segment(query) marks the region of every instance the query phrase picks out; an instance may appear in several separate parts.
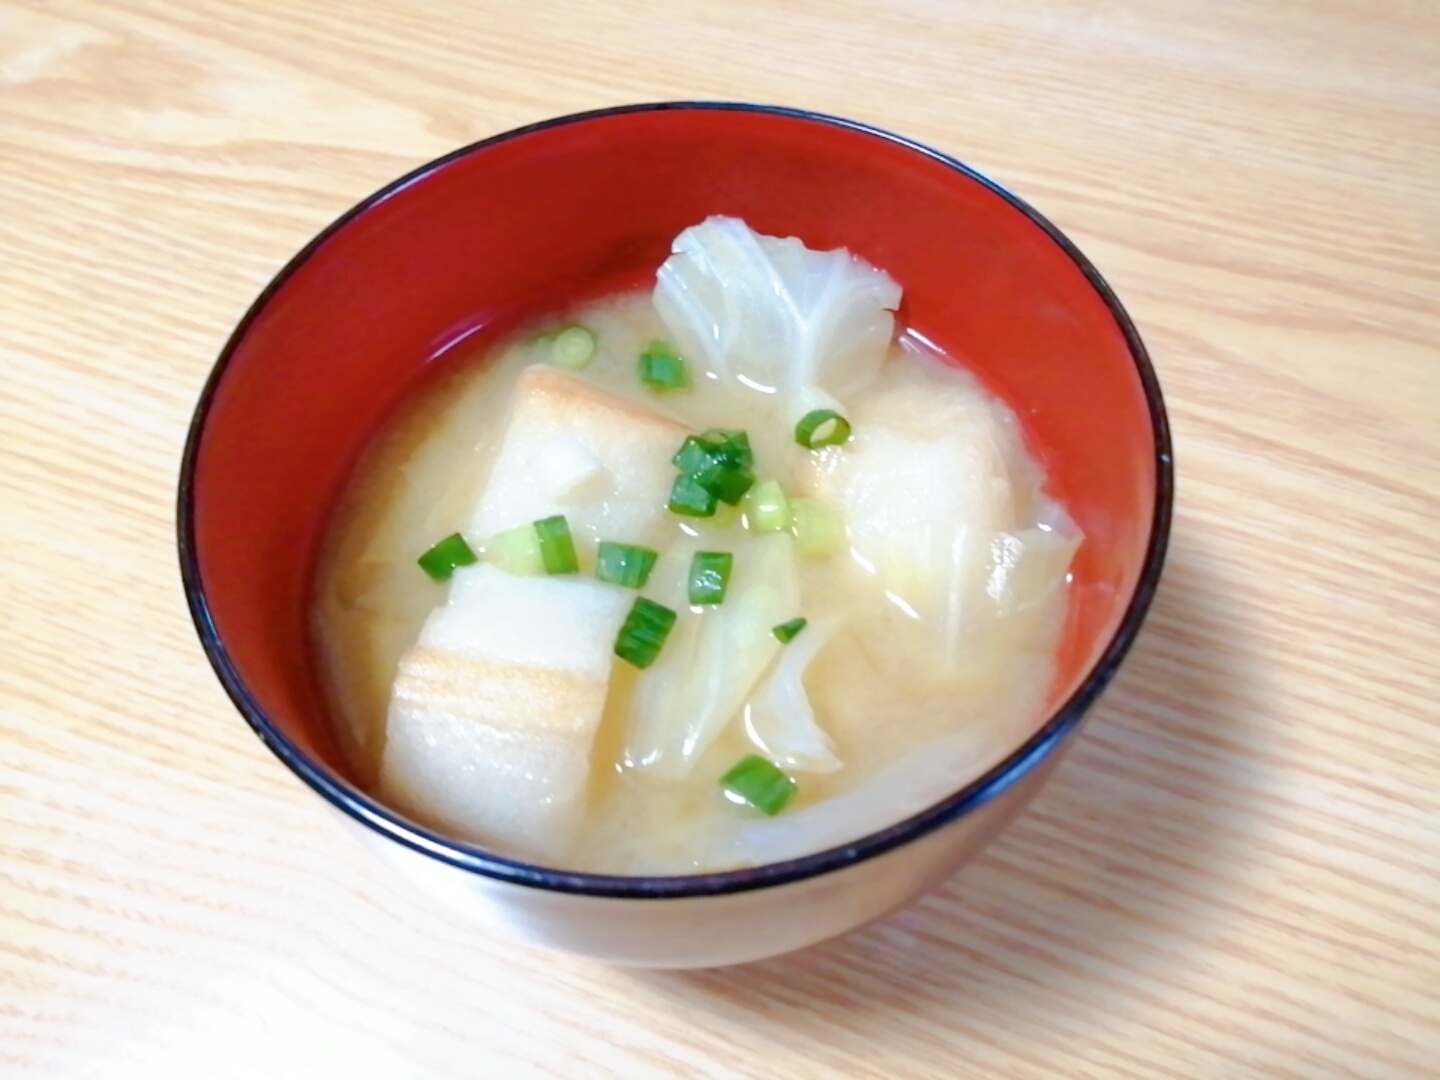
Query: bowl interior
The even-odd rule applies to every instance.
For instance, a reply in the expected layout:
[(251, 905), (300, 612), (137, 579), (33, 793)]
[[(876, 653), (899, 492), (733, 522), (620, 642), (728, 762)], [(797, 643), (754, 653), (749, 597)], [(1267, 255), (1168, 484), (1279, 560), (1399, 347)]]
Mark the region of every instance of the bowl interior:
[(682, 107), (603, 114), (536, 127), (460, 152), (369, 199), (306, 249), (262, 296), (235, 334), (202, 402), (181, 501), (190, 518), (190, 585), (203, 603), (197, 620), (233, 670), (221, 675), (252, 700), (274, 729), (339, 778), (352, 779), (327, 722), (306, 632), (313, 561), (328, 516), (359, 452), (393, 408), (461, 340), (494, 333), (566, 300), (643, 280), (659, 265), (676, 233), (714, 213), (739, 216), (763, 233), (800, 236), (810, 247), (845, 247), (889, 272), (906, 290), (901, 321), (967, 364), (1014, 407), (1058, 494), (1088, 536), (1074, 567), (1074, 595), (1052, 699), (1058, 705), (1081, 684), (1115, 636), (1145, 564), (1157, 499), (1156, 434), (1131, 347), (1102, 289), (1052, 234), (1003, 193), (912, 145), (843, 124), (775, 111)]

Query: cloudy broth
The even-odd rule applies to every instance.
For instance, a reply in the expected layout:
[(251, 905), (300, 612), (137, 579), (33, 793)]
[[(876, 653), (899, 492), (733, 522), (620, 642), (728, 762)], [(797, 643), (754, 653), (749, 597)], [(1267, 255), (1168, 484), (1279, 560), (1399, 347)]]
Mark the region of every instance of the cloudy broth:
[[(852, 442), (817, 452), (797, 445), (792, 426), (772, 396), (696, 371), (688, 389), (658, 392), (637, 379), (636, 358), (652, 340), (667, 336), (648, 290), (637, 290), (564, 312), (467, 358), (409, 399), (372, 442), (356, 469), (330, 528), (319, 571), (313, 614), (314, 638), (336, 726), (356, 771), (378, 796), (446, 832), (419, 804), (386, 790), (382, 777), (388, 711), (400, 662), (449, 588), (417, 570), (416, 559), (441, 537), (465, 530), (494, 466), (514, 389), (527, 366), (550, 363), (543, 331), (576, 323), (589, 329), (598, 347), (592, 361), (572, 377), (679, 422), (686, 430), (744, 429), (753, 448), (756, 472), (790, 492), (846, 508), (847, 542), (832, 554), (795, 559), (805, 632), (830, 635), (803, 677), (810, 704), (841, 766), (830, 771), (789, 770), (798, 784), (793, 802), (773, 820), (748, 813), (723, 795), (718, 778), (758, 746), (743, 714), (727, 724), (682, 778), (657, 774), (631, 760), (631, 713), (645, 681), (671, 676), (614, 662), (591, 754), (580, 819), (572, 831), (543, 852), (509, 849), (493, 836), (447, 827), (467, 839), (571, 870), (631, 874), (679, 874), (722, 869), (794, 855), (886, 826), (975, 778), (1020, 745), (1040, 724), (1067, 602), (1067, 565), (1079, 539), (1060, 508), (1043, 493), (1043, 472), (1028, 453), (1012, 413), (959, 366), (898, 331), (873, 388), (851, 409)], [(934, 524), (912, 524), (877, 480), (887, 459), (899, 470), (927, 470), (916, 490), (953, 468), (978, 486), (953, 534), (939, 535)], [(746, 551), (750, 538), (737, 511), (723, 507), (714, 519), (667, 516), (649, 596), (676, 576), (668, 548)], [(576, 533), (581, 576), (593, 575), (595, 536)], [(946, 449), (958, 428), (972, 433), (953, 455)], [(713, 618), (713, 612), (680, 610), (680, 620)]]

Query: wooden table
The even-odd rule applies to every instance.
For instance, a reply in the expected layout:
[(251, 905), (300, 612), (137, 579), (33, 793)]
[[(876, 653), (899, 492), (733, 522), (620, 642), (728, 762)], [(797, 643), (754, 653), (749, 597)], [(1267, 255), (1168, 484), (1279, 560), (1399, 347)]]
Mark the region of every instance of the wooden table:
[[(0, 1073), (21, 1078), (581, 1077), (1416, 1077), (1440, 1075), (1440, 91), (1440, 7), (1426, 0), (914, 2), (426, 2), (279, 0), (0, 0)], [(456, 146), (539, 118), (617, 103), (674, 98), (747, 99), (821, 109), (897, 129), (965, 159), (1040, 206), (1094, 258), (1129, 306), (1154, 354), (1173, 414), (1180, 481), (1172, 559), (1147, 631), (1074, 752), (1032, 810), (981, 859), (936, 894), (848, 939), (747, 968), (688, 974), (623, 972), (477, 937), (364, 854), (240, 722), (202, 657), (183, 604), (173, 550), (174, 482), (188, 417), (208, 368), (243, 309), (293, 251), (350, 204), (389, 179)]]

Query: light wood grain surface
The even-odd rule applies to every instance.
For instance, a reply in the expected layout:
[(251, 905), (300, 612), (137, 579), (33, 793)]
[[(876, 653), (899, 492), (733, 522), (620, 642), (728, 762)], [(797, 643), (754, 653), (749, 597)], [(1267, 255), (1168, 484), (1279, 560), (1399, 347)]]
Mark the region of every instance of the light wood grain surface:
[[(909, 2), (846, 0), (419, 2), (285, 0), (0, 0), (0, 1073), (7, 1077), (1046, 1077), (1418, 1077), (1440, 1075), (1440, 74), (1440, 6), (1428, 0)], [(1087, 732), (1039, 801), (987, 854), (942, 889), (878, 925), (796, 957), (696, 975), (627, 973), (481, 938), (374, 863), (240, 722), (205, 663), (184, 608), (173, 551), (173, 486), (189, 414), (210, 365), (238, 316), (289, 255), (349, 204), (403, 171), (466, 142), (554, 114), (626, 102), (677, 98), (745, 99), (815, 108), (887, 126), (962, 157), (1040, 206), (1092, 256), (1128, 304), (1152, 350), (1173, 412), (1180, 483), (1171, 564), (1149, 627)]]

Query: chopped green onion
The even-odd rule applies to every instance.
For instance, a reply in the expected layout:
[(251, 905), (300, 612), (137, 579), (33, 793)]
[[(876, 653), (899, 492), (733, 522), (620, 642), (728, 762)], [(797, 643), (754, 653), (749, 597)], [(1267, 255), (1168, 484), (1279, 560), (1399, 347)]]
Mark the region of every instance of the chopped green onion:
[(534, 522), (534, 530), (538, 537), (541, 556), (546, 574), (556, 575), (578, 572), (578, 561), (568, 521), (561, 514)]
[(541, 552), (540, 539), (533, 523), (509, 529), (492, 537), (484, 544), (487, 561), (510, 574), (517, 576), (535, 576), (545, 572), (545, 565)]
[(701, 436), (691, 435), (686, 438), (671, 460), (673, 465), (683, 474), (692, 475), (710, 466), (715, 459), (712, 449)]
[(749, 441), (747, 432), (743, 430), (734, 430), (712, 429), (710, 435), (724, 435), (722, 453), (737, 465), (749, 468), (754, 466), (753, 452)]
[(754, 463), (753, 454), (746, 431), (738, 429), (707, 429), (700, 437), (714, 456), (736, 467), (751, 468)]
[(640, 379), (652, 389), (661, 390), (683, 389), (689, 385), (688, 375), (685, 369), (684, 361), (677, 357), (655, 356), (647, 353), (641, 355), (639, 363)]
[(724, 552), (710, 552), (700, 551), (693, 554), (688, 579), (688, 597), (692, 605), (720, 604), (724, 601), (733, 565), (733, 554)]
[(720, 783), (730, 800), (747, 804), (769, 816), (777, 815), (797, 792), (797, 782), (769, 760), (753, 754), (742, 759), (721, 777)]
[(684, 473), (693, 474), (714, 463), (748, 468), (753, 466), (753, 455), (746, 432), (738, 429), (709, 429), (699, 434), (688, 436), (680, 448), (672, 458), (672, 463)]
[(829, 409), (816, 409), (806, 414), (797, 424), (795, 430), (795, 439), (798, 444), (808, 449), (817, 449), (844, 444), (849, 438), (851, 433), (851, 425), (840, 413)]
[(675, 611), (643, 597), (637, 597), (620, 630), (614, 648), (615, 654), (636, 667), (643, 669), (649, 667), (658, 656), (677, 618)]
[(417, 559), (418, 565), (435, 581), (447, 581), (457, 568), (477, 563), (477, 556), (461, 534), (457, 532), (441, 540)]
[(691, 477), (718, 499), (730, 505), (736, 505), (753, 484), (755, 479), (751, 468), (753, 457), (746, 432), (735, 430), (712, 429), (699, 435), (688, 436), (671, 461), (683, 474)]
[(638, 363), (640, 378), (646, 385), (658, 390), (682, 389), (690, 384), (685, 362), (669, 344), (657, 339), (640, 355)]
[(742, 501), (742, 509), (745, 514), (748, 527), (755, 532), (762, 533), (783, 531), (792, 525), (792, 506), (776, 480), (765, 480), (753, 486)]
[(772, 633), (777, 640), (783, 644), (787, 644), (803, 630), (808, 624), (808, 620), (802, 616), (772, 627)]
[(575, 325), (562, 330), (550, 342), (550, 357), (557, 366), (570, 370), (579, 370), (585, 368), (592, 360), (596, 351), (596, 341), (594, 335), (583, 326)]
[(628, 588), (637, 589), (642, 588), (648, 580), (658, 557), (656, 551), (646, 547), (606, 541), (600, 541), (597, 552), (596, 577), (602, 581)]
[(846, 541), (846, 531), (840, 516), (825, 503), (810, 499), (792, 499), (790, 506), (792, 516), (791, 529), (796, 541), (796, 550), (800, 555), (810, 557), (822, 557), (830, 555), (843, 548)]
[(717, 500), (714, 494), (707, 489), (691, 476), (681, 475), (674, 482), (668, 504), (668, 510), (678, 515), (694, 517), (712, 517), (715, 513)]
[(755, 477), (749, 468), (720, 464), (691, 475), (696, 481), (723, 502), (729, 505), (738, 505), (742, 498), (755, 482)]

